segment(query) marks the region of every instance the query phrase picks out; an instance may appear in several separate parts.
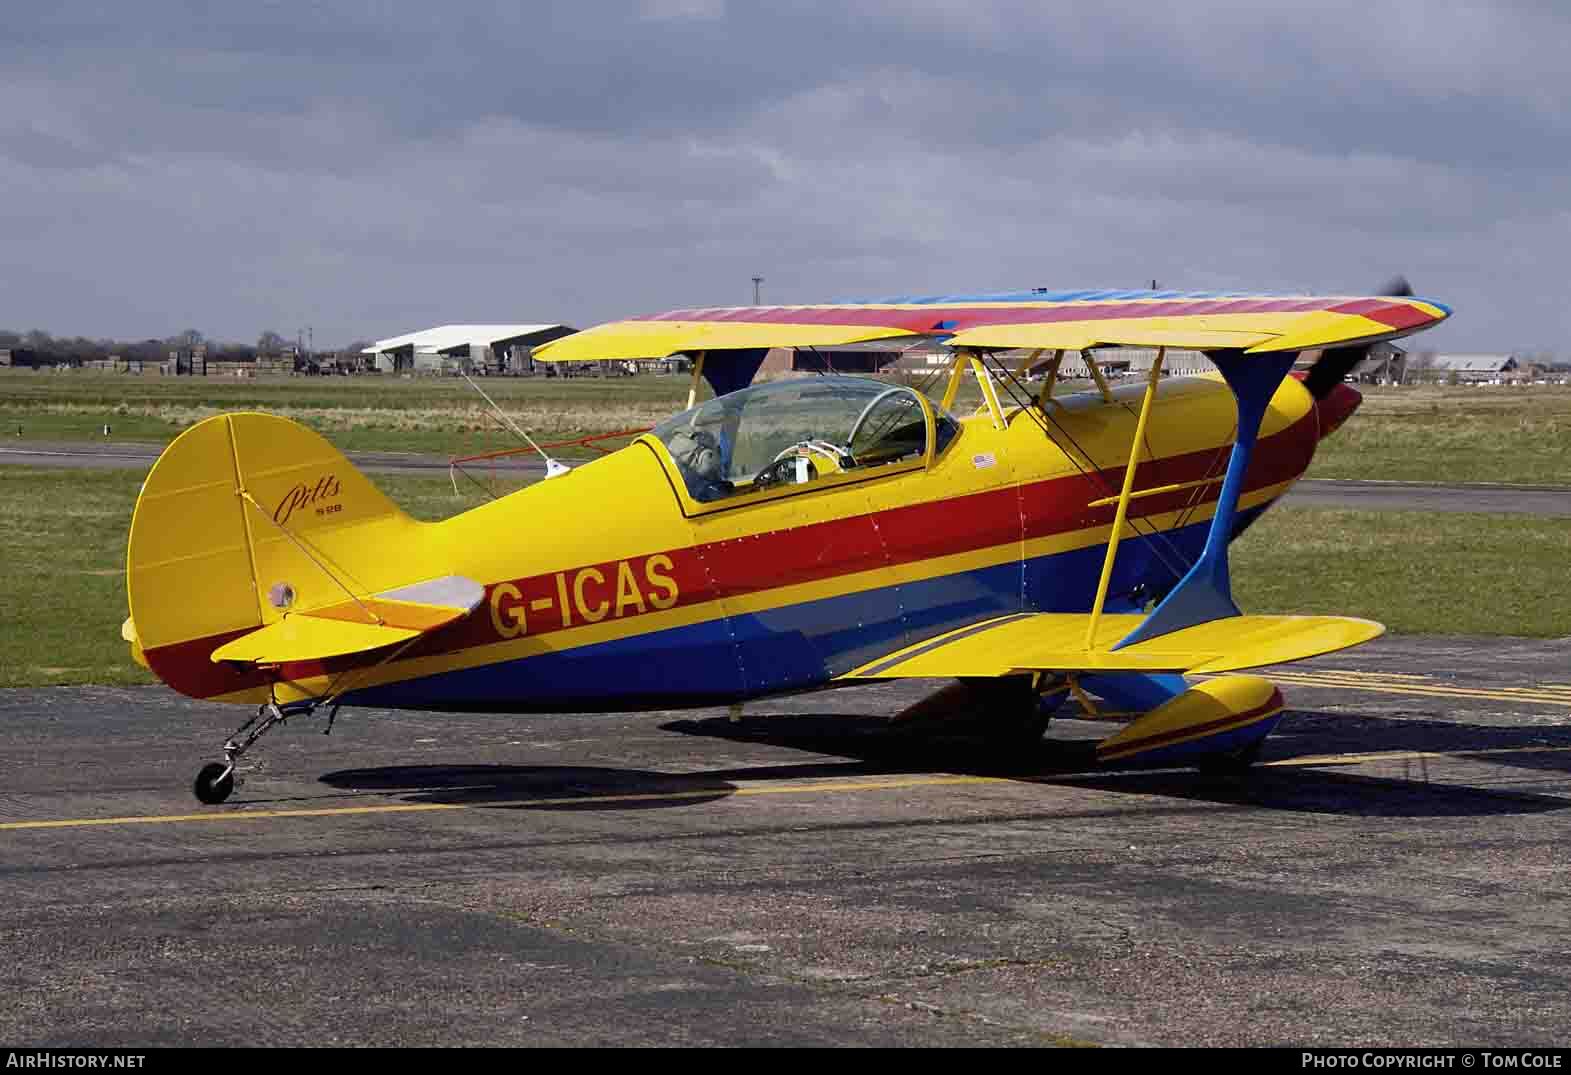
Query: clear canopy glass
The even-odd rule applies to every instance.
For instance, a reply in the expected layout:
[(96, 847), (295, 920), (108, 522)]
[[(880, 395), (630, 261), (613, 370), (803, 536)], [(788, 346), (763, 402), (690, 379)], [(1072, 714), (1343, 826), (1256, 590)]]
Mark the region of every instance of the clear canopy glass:
[[(882, 466), (924, 456), (928, 433), (921, 404), (914, 389), (864, 378), (829, 376), (791, 379), (756, 385), (705, 402), (660, 424), (652, 431), (667, 448), (695, 501), (707, 502), (775, 486), (806, 484), (836, 473)], [(953, 419), (933, 405), (939, 451), (959, 430)]]

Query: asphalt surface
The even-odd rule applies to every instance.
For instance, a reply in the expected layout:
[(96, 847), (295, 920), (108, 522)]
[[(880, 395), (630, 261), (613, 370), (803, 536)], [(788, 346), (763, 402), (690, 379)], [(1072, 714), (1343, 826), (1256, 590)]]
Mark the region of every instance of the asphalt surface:
[[(1293, 506), (1375, 510), (1503, 513), (1571, 517), (1571, 487), (1474, 483), (1457, 484), (1348, 480), (1305, 479), (1296, 484), (1286, 499)], [(13, 441), (0, 442), (0, 464), (80, 468), (147, 468), (156, 459), (161, 446), (140, 443), (90, 442)], [(447, 458), (403, 453), (350, 453), (351, 461), (369, 473), (432, 474), (448, 471)], [(544, 474), (544, 463), (532, 458), (499, 460), (485, 465), (495, 471), (523, 476)]]
[(1292, 711), (1247, 780), (1221, 783), (1190, 772), (1086, 772), (1084, 746), (1113, 725), (1063, 719), (1037, 749), (1000, 760), (954, 725), (919, 738), (891, 731), (886, 719), (935, 685), (919, 682), (862, 687), (759, 704), (733, 723), (722, 710), (591, 716), (449, 716), (344, 710), (331, 737), (299, 719), (260, 742), (231, 803), (202, 808), (189, 795), (190, 778), (244, 714), (150, 689), (0, 690), (0, 1044), (1052, 1045), (1564, 1045), (1571, 1005), (1571, 641), (1389, 638), (1279, 672)]
[(1521, 484), (1459, 483), (1433, 483), (1328, 479), (1305, 479), (1298, 482), (1284, 500), (1291, 506), (1365, 510), (1526, 514), (1544, 516), (1571, 517), (1571, 486), (1560, 487)]

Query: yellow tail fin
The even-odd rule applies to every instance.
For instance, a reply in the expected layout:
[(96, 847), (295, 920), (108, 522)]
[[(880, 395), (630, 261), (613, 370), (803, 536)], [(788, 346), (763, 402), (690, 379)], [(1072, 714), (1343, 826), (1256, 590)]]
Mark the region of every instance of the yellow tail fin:
[(146, 478), (133, 515), (127, 555), (127, 583), (132, 632), (150, 668), (175, 689), (204, 698), (243, 686), (207, 660), (213, 650), (243, 634), (280, 621), (286, 614), (355, 602), (411, 580), (411, 564), (428, 562), (438, 575), (442, 566), (426, 553), (425, 528), (396, 507), (320, 435), (290, 420), (259, 413), (234, 413), (208, 419), (187, 430), (165, 450)]

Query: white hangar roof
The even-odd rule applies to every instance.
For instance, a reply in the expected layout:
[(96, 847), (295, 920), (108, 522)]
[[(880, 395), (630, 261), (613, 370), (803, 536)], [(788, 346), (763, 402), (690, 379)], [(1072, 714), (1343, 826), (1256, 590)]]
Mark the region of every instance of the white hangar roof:
[(363, 354), (375, 354), (411, 346), (416, 353), (434, 354), (462, 346), (472, 345), (491, 346), (497, 342), (560, 328), (569, 328), (558, 324), (491, 324), (487, 325), (444, 325), (376, 341), (373, 345), (363, 350)]
[(1433, 355), (1433, 368), (1440, 370), (1463, 372), (1506, 372), (1516, 368), (1515, 356), (1511, 354), (1498, 354), (1480, 353), (1468, 354), (1442, 353)]

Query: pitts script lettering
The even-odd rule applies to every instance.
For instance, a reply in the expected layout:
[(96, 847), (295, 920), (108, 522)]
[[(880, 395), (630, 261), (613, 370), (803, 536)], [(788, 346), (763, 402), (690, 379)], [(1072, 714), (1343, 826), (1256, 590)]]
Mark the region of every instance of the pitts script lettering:
[(339, 497), (342, 486), (336, 477), (330, 474), (318, 479), (314, 486), (303, 483), (298, 484), (283, 497), (274, 513), (274, 520), (283, 525), (299, 510), (308, 506), (317, 505), (317, 514), (329, 514), (339, 509), (335, 504), (330, 511), (321, 506)]

